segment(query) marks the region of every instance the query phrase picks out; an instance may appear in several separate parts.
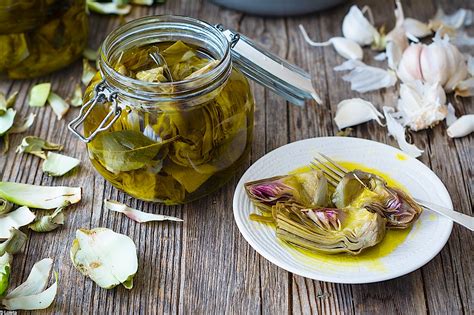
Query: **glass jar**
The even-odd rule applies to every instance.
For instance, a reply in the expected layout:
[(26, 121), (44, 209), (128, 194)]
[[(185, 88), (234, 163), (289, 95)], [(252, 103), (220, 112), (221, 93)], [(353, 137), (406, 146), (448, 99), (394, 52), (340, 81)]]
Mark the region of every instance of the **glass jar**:
[(46, 74), (67, 66), (79, 57), (87, 44), (88, 28), (88, 18), (86, 12), (86, 0), (0, 0), (0, 73), (5, 75), (12, 79), (21, 79), (34, 77)]
[[(276, 77), (285, 67), (279, 58), (268, 53), (260, 54), (261, 50), (252, 44), (248, 47), (246, 38), (199, 20), (178, 16), (156, 16), (142, 18), (128, 23), (109, 34), (102, 45), (98, 65), (99, 70), (85, 91), (84, 104), (78, 117), (69, 124), (69, 129), (86, 142), (91, 162), (97, 171), (116, 187), (139, 199), (170, 204), (181, 204), (197, 199), (214, 191), (227, 182), (246, 161), (252, 141), (254, 102), (248, 81), (243, 72), (290, 99), (298, 101), (304, 99), (304, 92), (285, 83), (284, 76)], [(178, 57), (171, 55), (177, 64), (171, 64), (171, 59), (164, 58), (170, 71), (170, 82), (146, 82), (130, 76), (131, 68), (124, 66), (129, 60), (159, 63), (149, 51), (161, 52), (164, 56), (177, 43), (195, 49), (191, 54), (185, 52)], [(214, 67), (203, 73), (200, 68), (191, 75), (180, 65), (185, 56), (205, 56)], [(262, 60), (255, 60), (255, 56), (264, 60), (278, 61), (277, 73), (272, 74), (271, 66), (266, 70), (255, 65)], [(244, 56), (251, 45), (252, 56), (248, 59)], [(84, 136), (77, 130), (84, 123)], [(291, 82), (298, 74), (288, 70), (292, 75)], [(183, 76), (174, 75), (184, 71)], [(173, 78), (184, 78), (173, 82)]]

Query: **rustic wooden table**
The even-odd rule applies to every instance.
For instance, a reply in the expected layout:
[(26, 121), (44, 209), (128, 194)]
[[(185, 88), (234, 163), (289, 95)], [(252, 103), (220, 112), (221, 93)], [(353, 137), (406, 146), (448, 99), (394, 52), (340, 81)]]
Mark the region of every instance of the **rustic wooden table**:
[[(52, 81), (54, 90), (62, 96), (70, 95), (75, 84), (79, 82), (82, 66), (80, 60), (69, 68), (49, 76), (27, 81), (0, 81), (0, 90), (4, 92), (20, 91), (17, 103), (22, 115), (35, 111), (38, 120), (28, 133), (65, 145), (65, 153), (80, 158), (82, 162), (79, 173), (63, 178), (50, 178), (41, 172), (40, 159), (30, 155), (16, 154), (14, 148), (25, 134), (12, 137), (12, 147), (6, 156), (0, 156), (0, 178), (5, 181), (47, 185), (83, 186), (83, 201), (68, 210), (66, 226), (52, 233), (38, 234), (29, 232), (29, 241), (23, 253), (16, 255), (13, 268), (13, 286), (25, 279), (34, 262), (46, 257), (54, 258), (54, 266), (59, 272), (59, 290), (55, 303), (44, 313), (136, 313), (242, 313), (257, 314), (310, 313), (459, 314), (473, 314), (473, 234), (465, 229), (455, 226), (448, 243), (438, 256), (421, 269), (394, 280), (364, 285), (344, 285), (315, 281), (291, 274), (275, 266), (256, 253), (241, 236), (234, 222), (231, 205), (234, 188), (243, 169), (222, 189), (208, 197), (187, 205), (170, 207), (138, 201), (115, 189), (91, 168), (84, 145), (67, 130), (66, 123), (78, 113), (72, 109), (63, 120), (58, 121), (50, 108), (29, 108), (26, 104), (27, 94), (31, 86), (39, 82)], [(337, 131), (333, 119), (336, 104), (343, 99), (357, 96), (332, 68), (344, 61), (330, 48), (312, 48), (305, 44), (297, 28), (298, 23), (304, 24), (312, 37), (322, 41), (340, 33), (341, 21), (350, 4), (346, 4), (322, 13), (292, 18), (264, 18), (246, 15), (217, 7), (203, 0), (170, 0), (163, 6), (134, 8), (126, 20), (153, 14), (177, 14), (195, 17), (214, 23), (222, 23), (247, 35), (279, 55), (309, 71), (325, 103), (321, 107), (310, 102), (303, 108), (294, 106), (259, 85), (252, 84), (256, 102), (254, 143), (248, 165), (269, 151), (287, 143), (305, 138), (334, 135)], [(107, 227), (130, 236), (137, 243), (140, 266), (133, 289), (129, 291), (121, 287), (111, 290), (101, 289), (74, 269), (69, 258), (69, 249), (77, 228), (89, 228)], [(414, 142), (426, 151), (421, 160), (433, 170), (447, 186), (457, 210), (472, 215), (473, 193), (473, 160), (474, 136), (453, 140), (446, 136), (445, 122), (431, 129), (413, 134)], [(183, 224), (166, 223), (138, 224), (121, 215), (103, 210), (103, 198), (116, 199), (143, 210), (183, 217)], [(440, 5), (449, 12), (459, 7), (469, 6), (473, 9), (474, 3), (464, 0), (434, 2), (422, 0), (413, 0), (404, 5), (406, 15), (427, 20)], [(109, 32), (120, 24), (117, 17), (91, 15), (90, 47), (97, 47)], [(352, 135), (394, 145), (395, 141), (386, 135), (386, 130), (374, 122), (356, 127)], [(389, 21), (389, 29), (393, 24), (393, 3), (371, 0), (377, 24)], [(396, 98), (394, 89), (364, 94), (365, 98), (378, 105), (386, 104), (393, 105)], [(473, 98), (461, 100), (455, 104), (459, 114), (472, 113), (474, 102)]]

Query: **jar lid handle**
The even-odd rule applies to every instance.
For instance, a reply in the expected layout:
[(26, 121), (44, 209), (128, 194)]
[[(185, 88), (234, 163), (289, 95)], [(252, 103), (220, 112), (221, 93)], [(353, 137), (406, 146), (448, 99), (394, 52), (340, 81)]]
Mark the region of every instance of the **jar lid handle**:
[(312, 84), (310, 75), (302, 69), (289, 63), (283, 59), (277, 56), (242, 34), (237, 33), (225, 28), (219, 24), (215, 26), (225, 35), (231, 46), (231, 52), (233, 61), (237, 68), (250, 78), (259, 83), (272, 90), (294, 104), (303, 105), (306, 99), (314, 99), (318, 104), (322, 102)]

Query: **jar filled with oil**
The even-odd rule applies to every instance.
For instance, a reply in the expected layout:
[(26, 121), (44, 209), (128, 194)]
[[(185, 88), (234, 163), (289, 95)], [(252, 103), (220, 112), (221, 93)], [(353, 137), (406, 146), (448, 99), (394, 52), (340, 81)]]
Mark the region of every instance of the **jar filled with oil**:
[(20, 79), (36, 77), (55, 71), (68, 65), (81, 56), (87, 42), (88, 30), (88, 20), (86, 12), (86, 0), (0, 0), (0, 75), (15, 79)]
[[(214, 35), (217, 31), (211, 26), (195, 24), (185, 21), (190, 31), (184, 36), (167, 34), (175, 32), (170, 24), (178, 21), (161, 22), (170, 26), (165, 30), (161, 29), (151, 33), (145, 26), (151, 24), (145, 18), (132, 23), (110, 35), (103, 44), (99, 66), (100, 70), (86, 90), (84, 102), (88, 102), (103, 79), (119, 91), (119, 95), (114, 102), (105, 102), (95, 106), (84, 122), (84, 132), (87, 137), (98, 129), (114, 106), (120, 106), (120, 113), (109, 129), (98, 134), (88, 145), (89, 156), (95, 169), (116, 187), (139, 199), (170, 204), (185, 203), (210, 193), (224, 184), (245, 161), (250, 148), (252, 137), (254, 102), (248, 82), (241, 72), (232, 66), (226, 40)], [(128, 34), (143, 31), (139, 41)], [(203, 36), (210, 37), (205, 45)]]
[[(69, 129), (87, 143), (90, 160), (97, 171), (116, 187), (139, 199), (170, 204), (183, 204), (202, 197), (218, 189), (226, 182), (246, 163), (251, 146), (254, 118), (254, 100), (247, 77), (251, 78), (297, 103), (304, 104), (304, 99), (312, 93), (295, 86), (308, 87), (309, 79), (299, 70), (258, 47), (243, 36), (193, 18), (178, 16), (151, 16), (127, 23), (108, 35), (101, 47), (97, 73), (87, 88), (79, 116), (69, 124)], [(83, 124), (83, 134), (78, 127)]]

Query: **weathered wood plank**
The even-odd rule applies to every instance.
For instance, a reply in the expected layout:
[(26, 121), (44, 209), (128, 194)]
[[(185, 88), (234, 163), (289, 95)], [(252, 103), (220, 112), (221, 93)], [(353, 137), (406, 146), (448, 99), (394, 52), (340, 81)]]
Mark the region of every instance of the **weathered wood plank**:
[[(290, 47), (289, 60), (310, 71), (314, 80), (314, 84), (325, 104), (317, 105), (313, 102), (307, 104), (305, 108), (300, 108), (293, 106), (289, 108), (290, 115), (289, 128), (289, 140), (293, 141), (313, 137), (335, 135), (332, 120), (331, 97), (332, 92), (329, 86), (333, 84), (326, 68), (325, 60), (328, 50), (308, 47), (304, 41), (298, 29), (298, 24), (302, 23), (315, 40), (324, 41), (328, 35), (322, 31), (320, 19), (323, 18), (323, 14), (318, 14), (316, 18), (309, 16), (302, 18), (288, 18), (288, 25), (290, 36)], [(343, 313), (348, 314), (353, 313), (351, 287), (347, 285), (340, 285), (315, 281), (294, 275), (292, 275), (292, 311), (297, 314), (334, 313)], [(330, 17), (337, 9), (325, 11)]]
[[(436, 258), (420, 270), (395, 280), (366, 285), (340, 285), (315, 281), (290, 274), (266, 261), (247, 244), (234, 225), (231, 206), (233, 190), (243, 170), (222, 189), (209, 197), (185, 206), (168, 207), (138, 201), (115, 189), (91, 168), (84, 146), (67, 131), (66, 124), (78, 111), (73, 109), (59, 122), (49, 107), (32, 109), (25, 105), (29, 89), (38, 82), (53, 81), (53, 90), (66, 98), (79, 80), (82, 67), (80, 61), (58, 73), (32, 80), (16, 81), (0, 80), (0, 90), (4, 92), (20, 91), (17, 106), (23, 116), (30, 112), (37, 113), (37, 123), (26, 133), (11, 137), (12, 148), (6, 156), (0, 156), (0, 176), (2, 180), (48, 185), (84, 186), (84, 201), (68, 210), (66, 226), (52, 233), (42, 234), (28, 232), (30, 239), (23, 253), (14, 257), (12, 285), (16, 286), (25, 279), (33, 264), (44, 257), (53, 257), (60, 276), (60, 290), (53, 307), (40, 313), (83, 313), (110, 312), (127, 314), (131, 311), (139, 313), (270, 313), (274, 314), (355, 313), (473, 313), (472, 266), (473, 234), (456, 226), (448, 244)], [(305, 44), (297, 28), (298, 23), (304, 24), (311, 36), (322, 41), (340, 33), (341, 20), (351, 4), (346, 4), (322, 13), (287, 19), (257, 18), (217, 7), (206, 1), (169, 0), (164, 6), (134, 8), (127, 21), (144, 15), (171, 13), (197, 17), (213, 23), (222, 23), (255, 39), (274, 52), (309, 71), (324, 101), (323, 105), (308, 104), (304, 109), (291, 105), (256, 84), (252, 84), (256, 101), (255, 124), (255, 137), (248, 165), (271, 150), (289, 142), (311, 137), (333, 135), (338, 131), (332, 121), (338, 101), (352, 97), (359, 97), (333, 68), (344, 61), (330, 48), (312, 48)], [(92, 228), (105, 226), (130, 236), (137, 243), (140, 265), (134, 289), (129, 291), (122, 288), (103, 290), (77, 272), (69, 261), (68, 253), (76, 228)], [(431, 130), (413, 134), (414, 142), (428, 151), (421, 159), (435, 171), (447, 186), (457, 210), (472, 214), (473, 169), (473, 136), (455, 140), (446, 138), (444, 123)], [(33, 156), (15, 154), (14, 149), (27, 134), (40, 136), (65, 145), (64, 153), (80, 158), (83, 162), (78, 172), (63, 178), (50, 178), (41, 173), (41, 160)], [(101, 209), (104, 197), (121, 201), (145, 211), (163, 213), (185, 218), (184, 223), (158, 223), (139, 225), (118, 214)], [(450, 13), (458, 7), (474, 5), (462, 0), (444, 1), (411, 1), (404, 3), (405, 16), (429, 18), (439, 4)], [(97, 48), (108, 33), (119, 25), (120, 19), (115, 17), (91, 15), (91, 47)], [(386, 134), (385, 129), (374, 123), (368, 123), (355, 128), (352, 135), (396, 145)], [(395, 104), (396, 90), (389, 89), (361, 95), (378, 106)], [(367, 3), (372, 7), (377, 24), (385, 23), (392, 16), (393, 6), (373, 0)], [(466, 99), (455, 105), (459, 114), (472, 113), (473, 99)], [(368, 53), (364, 60), (371, 61), (373, 54)]]

